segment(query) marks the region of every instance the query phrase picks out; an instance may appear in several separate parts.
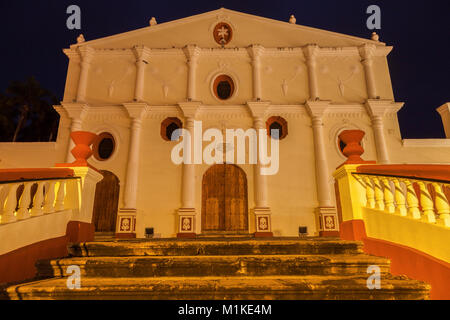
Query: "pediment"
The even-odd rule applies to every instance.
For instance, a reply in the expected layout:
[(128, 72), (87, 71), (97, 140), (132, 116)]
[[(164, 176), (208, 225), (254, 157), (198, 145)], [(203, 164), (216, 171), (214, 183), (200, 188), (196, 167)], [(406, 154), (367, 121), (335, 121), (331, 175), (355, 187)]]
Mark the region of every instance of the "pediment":
[(146, 27), (144, 28), (74, 45), (72, 47), (88, 45), (96, 49), (131, 48), (137, 45), (152, 48), (181, 48), (189, 44), (193, 44), (205, 48), (211, 48), (220, 47), (215, 36), (218, 24), (224, 23), (231, 27), (232, 39), (224, 46), (229, 48), (240, 47), (247, 47), (253, 44), (258, 44), (268, 48), (287, 47), (300, 47), (310, 44), (316, 44), (322, 47), (354, 47), (368, 43), (385, 47), (384, 43), (328, 31), (261, 17), (227, 9), (220, 9), (181, 19)]

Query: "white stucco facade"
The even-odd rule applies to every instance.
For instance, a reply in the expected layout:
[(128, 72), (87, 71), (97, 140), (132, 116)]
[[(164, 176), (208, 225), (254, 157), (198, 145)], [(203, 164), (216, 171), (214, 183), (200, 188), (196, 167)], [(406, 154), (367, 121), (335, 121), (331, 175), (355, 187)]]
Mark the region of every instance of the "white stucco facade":
[[(450, 144), (448, 139), (426, 140), (402, 140), (396, 114), (404, 105), (394, 100), (387, 59), (392, 48), (383, 43), (268, 19), (220, 8), (211, 12), (96, 40), (77, 43), (64, 51), (69, 59), (64, 99), (55, 109), (62, 115), (56, 143), (0, 143), (0, 168), (25, 167), (48, 167), (71, 160), (69, 132), (79, 130), (112, 134), (116, 143), (112, 156), (107, 161), (89, 160), (94, 167), (114, 173), (120, 179), (119, 215), (130, 215), (136, 218), (136, 237), (143, 237), (145, 228), (152, 227), (161, 237), (175, 237), (180, 231), (180, 216), (195, 217), (195, 233), (202, 234), (202, 178), (211, 165), (176, 165), (171, 160), (171, 151), (178, 142), (164, 140), (161, 136), (161, 122), (173, 116), (181, 120), (185, 130), (192, 121), (202, 121), (203, 129), (248, 129), (265, 123), (273, 115), (287, 120), (289, 133), (279, 144), (280, 166), (277, 175), (258, 177), (253, 164), (238, 165), (247, 176), (249, 233), (257, 232), (255, 214), (269, 215), (273, 236), (297, 236), (299, 226), (307, 226), (310, 236), (319, 233), (318, 213), (335, 214), (335, 197), (332, 173), (345, 159), (338, 147), (338, 134), (345, 129), (360, 129), (366, 132), (363, 144), (365, 151), (363, 158), (381, 163), (450, 163)], [(213, 84), (218, 75), (228, 75), (234, 83), (234, 92), (228, 100), (217, 99)], [(214, 38), (215, 26), (225, 22), (232, 30), (232, 39), (225, 45), (218, 44)], [(449, 118), (444, 105), (440, 110), (447, 130)]]

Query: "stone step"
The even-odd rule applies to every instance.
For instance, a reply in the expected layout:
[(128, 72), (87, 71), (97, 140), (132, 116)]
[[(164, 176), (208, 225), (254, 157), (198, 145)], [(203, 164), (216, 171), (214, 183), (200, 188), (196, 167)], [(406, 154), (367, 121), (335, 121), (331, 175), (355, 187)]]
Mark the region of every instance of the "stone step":
[(199, 276), (258, 276), (281, 275), (330, 275), (367, 274), (367, 268), (372, 265), (376, 265), (380, 267), (382, 273), (388, 273), (390, 269), (390, 264), (388, 259), (364, 255), (261, 255), (239, 256), (186, 256), (116, 257), (92, 257), (63, 259), (38, 262), (37, 266), (39, 277), (64, 277), (69, 266), (75, 265), (80, 267), (82, 276), (93, 277), (155, 277), (178, 276), (194, 277)]
[(421, 282), (401, 277), (394, 277), (390, 275), (382, 275), (381, 280), (381, 289), (368, 290), (367, 285), (367, 276), (299, 276), (255, 277), (198, 277), (194, 278), (176, 277), (150, 278), (82, 278), (80, 289), (71, 290), (67, 289), (67, 278), (61, 278), (44, 280), (8, 287), (7, 292), (11, 299), (35, 300), (39, 299), (74, 300), (79, 299), (88, 300), (120, 299), (189, 300), (270, 300), (276, 299), (291, 300), (301, 300), (352, 299), (363, 300), (367, 299), (388, 300), (412, 300), (429, 299), (430, 286)]
[(217, 256), (222, 255), (291, 255), (336, 254), (352, 254), (363, 253), (362, 248), (362, 243), (350, 241), (332, 240), (316, 238), (306, 239), (273, 239), (269, 240), (261, 239), (234, 239), (227, 238), (223, 239), (203, 239), (187, 240), (163, 239), (141, 240), (119, 240), (76, 244), (69, 246), (69, 253), (73, 256), (81, 257), (108, 256), (185, 256), (212, 255)]

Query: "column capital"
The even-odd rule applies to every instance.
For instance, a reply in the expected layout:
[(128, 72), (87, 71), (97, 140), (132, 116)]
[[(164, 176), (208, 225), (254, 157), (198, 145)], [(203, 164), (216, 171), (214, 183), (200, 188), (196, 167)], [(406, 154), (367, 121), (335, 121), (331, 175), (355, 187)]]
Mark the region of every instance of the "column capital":
[(316, 101), (307, 101), (305, 105), (306, 109), (308, 113), (311, 118), (322, 118), (330, 106), (331, 102), (332, 101), (324, 100), (318, 100)]
[(65, 111), (66, 111), (69, 118), (73, 119), (77, 119), (84, 120), (84, 119), (87, 115), (90, 109), (89, 105), (84, 103), (73, 103), (61, 102), (61, 105)]
[(261, 57), (262, 54), (264, 53), (265, 49), (262, 45), (255, 44), (251, 44), (247, 49), (248, 52), (250, 56), (253, 60), (256, 60)]
[(81, 59), (81, 63), (85, 63), (90, 64), (95, 54), (95, 49), (92, 48), (88, 46), (81, 46), (77, 48), (77, 50), (79, 54)]
[(178, 103), (178, 105), (182, 112), (184, 117), (186, 118), (190, 118), (195, 119), (198, 113), (198, 112), (202, 105), (202, 102), (198, 101), (189, 101), (185, 102), (182, 102)]
[(320, 51), (320, 47), (316, 44), (308, 44), (307, 46), (303, 47), (303, 52), (307, 62), (311, 62), (315, 60), (315, 58), (319, 55)]
[(364, 44), (358, 48), (359, 50), (360, 55), (362, 59), (362, 61), (370, 60), (375, 56), (376, 50), (376, 46), (373, 44), (368, 44), (366, 43)]
[(147, 103), (137, 102), (133, 102), (129, 103), (124, 103), (123, 106), (126, 110), (128, 114), (128, 116), (132, 119), (136, 119), (141, 120), (150, 109)]
[(403, 107), (404, 103), (397, 103), (392, 100), (370, 99), (368, 99), (365, 104), (366, 109), (369, 115), (372, 119), (375, 118), (381, 118), (385, 116), (386, 114), (391, 113), (396, 113)]
[(268, 101), (248, 101), (247, 104), (249, 110), (253, 118), (257, 119), (259, 118), (263, 119), (265, 116), (272, 102)]
[(141, 45), (137, 45), (132, 48), (132, 50), (138, 63), (142, 61), (147, 62), (146, 60), (148, 59), (151, 53), (151, 49), (148, 48), (148, 47)]
[(193, 62), (200, 56), (202, 49), (196, 45), (190, 44), (186, 46), (183, 49), (184, 52), (188, 61), (189, 62)]

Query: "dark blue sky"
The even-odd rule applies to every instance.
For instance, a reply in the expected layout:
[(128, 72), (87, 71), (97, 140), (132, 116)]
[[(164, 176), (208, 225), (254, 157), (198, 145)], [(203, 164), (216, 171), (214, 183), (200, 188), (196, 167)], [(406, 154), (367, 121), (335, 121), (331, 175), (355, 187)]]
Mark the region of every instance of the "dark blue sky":
[[(21, 80), (32, 74), (47, 88), (54, 92), (60, 100), (63, 94), (67, 65), (67, 59), (61, 50), (76, 42), (79, 33), (83, 33), (86, 39), (90, 40), (147, 26), (150, 17), (155, 16), (160, 23), (224, 7), (273, 19), (287, 21), (291, 13), (295, 15), (299, 24), (367, 38), (371, 33), (366, 26), (366, 8), (372, 4), (380, 5), (382, 12), (382, 28), (379, 32), (382, 41), (395, 47), (389, 58), (389, 63), (396, 101), (407, 102), (399, 115), (403, 138), (444, 138), (441, 119), (435, 109), (450, 99), (450, 20), (450, 0), (393, 0), (389, 1), (343, 0), (301, 0), (215, 1), (129, 0), (125, 1), (111, 0), (70, 1), (62, 0), (0, 0), (0, 37), (1, 41), (0, 80), (0, 92), (6, 88), (10, 80)], [(82, 30), (67, 30), (66, 25), (66, 8), (73, 4), (80, 6), (82, 13)]]

